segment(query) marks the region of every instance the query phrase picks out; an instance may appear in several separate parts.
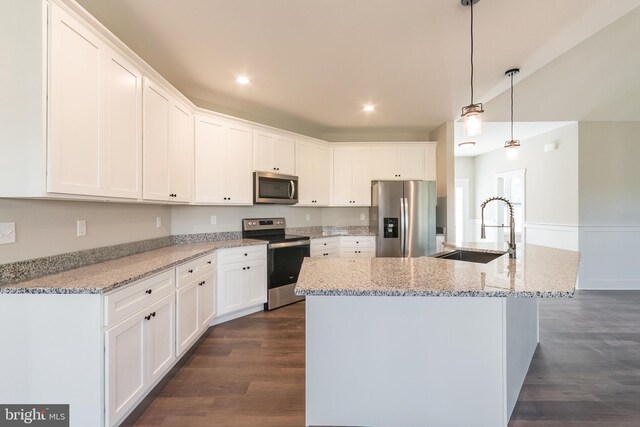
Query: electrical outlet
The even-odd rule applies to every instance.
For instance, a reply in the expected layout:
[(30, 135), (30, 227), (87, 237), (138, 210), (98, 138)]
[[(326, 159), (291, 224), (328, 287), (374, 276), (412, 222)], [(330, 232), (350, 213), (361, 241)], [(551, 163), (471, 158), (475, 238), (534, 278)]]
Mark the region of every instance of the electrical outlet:
[(86, 236), (87, 232), (86, 224), (86, 220), (77, 220), (77, 237), (81, 237)]
[(363, 221), (365, 220), (365, 215), (366, 214), (362, 213), (360, 215), (360, 220)]
[(310, 214), (306, 214), (306, 221), (310, 221), (311, 217), (310, 218)]
[(156, 228), (161, 228), (162, 224), (162, 219), (159, 215), (157, 218), (156, 216)]
[(217, 216), (215, 215), (211, 215), (210, 220), (210, 224), (212, 225), (216, 225), (217, 223)]
[(15, 221), (10, 223), (0, 223), (0, 244), (7, 244), (16, 243)]

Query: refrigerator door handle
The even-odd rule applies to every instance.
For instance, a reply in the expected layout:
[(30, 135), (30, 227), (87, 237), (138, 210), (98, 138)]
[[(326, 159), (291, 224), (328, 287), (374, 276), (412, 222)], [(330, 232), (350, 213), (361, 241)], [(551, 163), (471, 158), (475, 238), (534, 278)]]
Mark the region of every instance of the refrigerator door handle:
[(404, 216), (403, 221), (404, 226), (403, 227), (404, 238), (403, 239), (404, 243), (403, 248), (403, 256), (406, 257), (408, 256), (408, 244), (407, 239), (408, 241), (409, 218), (409, 211), (408, 213), (409, 206), (407, 198), (403, 198), (404, 202), (404, 207), (403, 212)]
[(400, 198), (400, 222), (399, 226), (400, 244), (401, 256), (404, 257), (405, 255), (405, 198)]

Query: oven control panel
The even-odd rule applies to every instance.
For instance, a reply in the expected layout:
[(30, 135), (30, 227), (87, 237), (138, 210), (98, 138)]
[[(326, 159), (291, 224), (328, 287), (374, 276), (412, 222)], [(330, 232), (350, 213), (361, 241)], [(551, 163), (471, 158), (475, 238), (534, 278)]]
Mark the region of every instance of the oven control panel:
[(250, 218), (248, 219), (243, 219), (243, 231), (252, 230), (261, 230), (282, 229), (286, 229), (286, 222), (284, 218)]

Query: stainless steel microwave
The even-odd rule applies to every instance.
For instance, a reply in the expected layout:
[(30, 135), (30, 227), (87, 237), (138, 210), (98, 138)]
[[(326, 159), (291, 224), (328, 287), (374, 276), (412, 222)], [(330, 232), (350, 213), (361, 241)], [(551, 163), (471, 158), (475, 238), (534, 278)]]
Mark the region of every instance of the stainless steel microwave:
[(254, 204), (294, 204), (298, 203), (298, 177), (296, 176), (266, 172), (254, 172)]

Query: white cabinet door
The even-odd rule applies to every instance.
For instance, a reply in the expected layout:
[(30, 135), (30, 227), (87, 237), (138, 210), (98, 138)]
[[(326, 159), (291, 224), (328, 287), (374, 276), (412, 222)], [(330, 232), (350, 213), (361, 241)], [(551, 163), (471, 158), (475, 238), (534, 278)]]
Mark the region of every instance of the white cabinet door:
[(166, 372), (175, 360), (175, 295), (171, 294), (150, 307), (147, 321), (148, 335), (148, 344), (147, 375), (146, 386), (149, 387)]
[(104, 81), (102, 95), (100, 130), (101, 145), (100, 152), (102, 170), (103, 194), (112, 197), (138, 198), (142, 196), (142, 81), (142, 76), (138, 70), (122, 58), (113, 52), (104, 60), (103, 77)]
[(392, 147), (375, 147), (372, 151), (372, 180), (396, 180), (401, 179), (398, 177), (397, 160), (396, 156), (398, 151)]
[(314, 201), (315, 199), (314, 205), (321, 206), (328, 206), (330, 201), (330, 149), (325, 146), (316, 146), (314, 150)]
[(197, 280), (177, 290), (177, 353), (180, 354), (187, 350), (196, 338), (200, 329), (200, 323), (198, 317), (199, 300), (198, 302), (199, 283), (203, 280)]
[(251, 205), (253, 200), (252, 161), (252, 133), (249, 127), (239, 124), (231, 122), (228, 128), (228, 132), (226, 150), (226, 166), (225, 170), (226, 178), (226, 203), (236, 205)]
[(245, 280), (246, 294), (245, 305), (250, 306), (267, 302), (267, 274), (266, 261), (263, 260), (259, 261), (254, 261), (247, 264), (247, 269), (245, 272)]
[(351, 205), (364, 206), (371, 206), (371, 148), (353, 148), (352, 161), (352, 200), (355, 202)]
[(147, 79), (145, 79), (143, 94), (143, 199), (165, 201), (170, 200), (168, 167), (169, 145), (169, 118), (171, 110), (171, 104), (170, 97), (161, 89)]
[(397, 147), (397, 171), (398, 177), (395, 179), (406, 180), (422, 180), (424, 177), (424, 147)]
[(219, 265), (217, 269), (217, 314), (221, 315), (235, 311), (243, 308), (245, 299), (244, 294), (244, 285), (246, 278), (246, 263), (237, 263), (228, 265)]
[(190, 111), (186, 106), (179, 104), (174, 101), (171, 106), (169, 120), (169, 186), (170, 200), (180, 202), (189, 202), (191, 199), (191, 192), (192, 172), (194, 163), (193, 152), (194, 148), (193, 127), (193, 117)]
[[(198, 116), (196, 120), (195, 139), (195, 203), (203, 203), (222, 204), (226, 202), (226, 185), (227, 149), (228, 127), (223, 120), (207, 116)], [(250, 176), (251, 171), (249, 170), (244, 173)]]
[(299, 196), (298, 201), (298, 205), (306, 206), (310, 206), (314, 204), (315, 196), (314, 154), (316, 153), (313, 145), (299, 142), (296, 142), (295, 155), (295, 173), (298, 177), (298, 192)]
[(277, 135), (275, 141), (275, 152), (274, 156), (277, 172), (282, 174), (293, 175), (295, 170), (295, 148), (294, 139), (280, 135)]
[(264, 131), (258, 129), (253, 132), (254, 138), (254, 163), (253, 161), (254, 170), (293, 175), (295, 168), (294, 164), (295, 156), (294, 140), (287, 136)]
[(208, 328), (210, 320), (214, 317), (215, 313), (215, 270), (198, 281), (198, 308), (199, 330), (202, 331)]
[(51, 14), (51, 40), (50, 63), (49, 124), (48, 191), (53, 192), (81, 194), (100, 194), (100, 156), (99, 119), (101, 60), (101, 50), (106, 48), (97, 37), (57, 6), (52, 5)]
[(333, 204), (339, 206), (353, 206), (352, 191), (352, 150), (349, 148), (333, 148)]
[(276, 145), (276, 136), (270, 133), (259, 130), (254, 130), (254, 161), (253, 168), (254, 170), (270, 172), (277, 172), (276, 161), (274, 157), (276, 153), (275, 147)]
[(128, 411), (137, 400), (146, 390), (145, 379), (146, 375), (147, 343), (145, 315), (139, 313), (110, 329), (105, 332), (105, 350), (106, 402), (106, 425), (111, 425)]
[(431, 143), (425, 146), (425, 165), (424, 180), (433, 181), (437, 180), (437, 162), (436, 143)]

